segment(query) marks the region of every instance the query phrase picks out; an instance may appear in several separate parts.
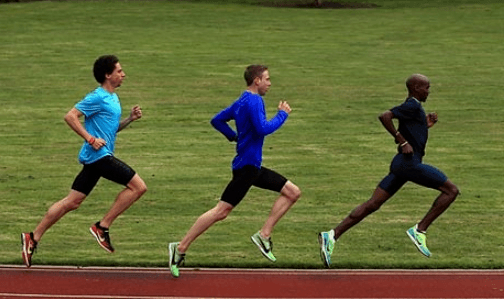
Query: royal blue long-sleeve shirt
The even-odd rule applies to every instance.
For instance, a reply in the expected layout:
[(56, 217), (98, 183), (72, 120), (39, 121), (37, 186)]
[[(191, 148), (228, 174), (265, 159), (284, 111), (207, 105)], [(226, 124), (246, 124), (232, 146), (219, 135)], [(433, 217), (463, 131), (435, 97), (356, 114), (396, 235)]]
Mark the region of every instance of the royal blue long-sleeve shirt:
[[(248, 164), (260, 169), (262, 161), (262, 150), (265, 136), (274, 132), (281, 127), (288, 117), (288, 113), (280, 109), (275, 116), (269, 121), (266, 118), (264, 102), (261, 96), (253, 93), (249, 91), (245, 91), (236, 101), (226, 108), (221, 111), (212, 118), (211, 123), (215, 129), (222, 133), (228, 140), (232, 141), (237, 140), (236, 150), (237, 154), (232, 161), (232, 169), (234, 170), (242, 168)], [(228, 124), (229, 120), (234, 120), (237, 132), (234, 131)]]

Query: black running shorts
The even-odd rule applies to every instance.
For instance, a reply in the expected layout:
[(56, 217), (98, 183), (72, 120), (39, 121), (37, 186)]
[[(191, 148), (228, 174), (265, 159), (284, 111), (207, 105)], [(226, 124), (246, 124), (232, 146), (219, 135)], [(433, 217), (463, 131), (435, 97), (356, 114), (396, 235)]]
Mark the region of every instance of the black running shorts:
[(260, 188), (278, 192), (280, 192), (286, 183), (287, 179), (274, 171), (264, 167), (259, 169), (251, 165), (247, 165), (240, 169), (233, 170), (233, 178), (227, 186), (222, 195), (221, 200), (234, 206), (238, 205), (245, 196), (252, 185)]
[(77, 176), (72, 185), (72, 189), (84, 193), (87, 197), (101, 177), (103, 177), (109, 180), (125, 186), (129, 183), (135, 174), (135, 171), (129, 166), (120, 160), (112, 156), (107, 156), (91, 164), (85, 164), (81, 172)]

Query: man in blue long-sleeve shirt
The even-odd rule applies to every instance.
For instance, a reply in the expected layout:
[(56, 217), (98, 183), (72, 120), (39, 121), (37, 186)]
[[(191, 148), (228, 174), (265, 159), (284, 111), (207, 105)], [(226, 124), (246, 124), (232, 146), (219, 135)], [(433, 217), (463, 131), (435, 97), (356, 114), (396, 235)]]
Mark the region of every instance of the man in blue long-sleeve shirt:
[[(261, 65), (250, 65), (245, 71), (244, 77), (248, 87), (234, 103), (220, 112), (211, 120), (211, 124), (229, 140), (237, 142), (236, 150), (237, 154), (232, 162), (233, 177), (223, 193), (221, 199), (216, 206), (200, 216), (186, 234), (180, 243), (176, 242), (169, 244), (169, 260), (170, 270), (173, 276), (179, 277), (179, 268), (185, 257), (185, 252), (193, 241), (215, 223), (225, 219), (233, 209), (241, 201), (252, 186), (279, 192), (280, 195), (274, 204), (270, 214), (262, 228), (251, 237), (264, 256), (271, 261), (277, 261), (272, 252), (272, 244), (270, 236), (274, 226), (298, 199), (302, 193), (299, 188), (280, 174), (262, 166), (262, 149), (265, 136), (278, 130), (286, 120), (291, 110), (287, 102), (281, 101), (278, 106), (278, 112), (269, 122), (266, 117), (263, 97), (271, 85), (268, 67)], [(231, 120), (235, 121), (237, 133), (227, 123)]]

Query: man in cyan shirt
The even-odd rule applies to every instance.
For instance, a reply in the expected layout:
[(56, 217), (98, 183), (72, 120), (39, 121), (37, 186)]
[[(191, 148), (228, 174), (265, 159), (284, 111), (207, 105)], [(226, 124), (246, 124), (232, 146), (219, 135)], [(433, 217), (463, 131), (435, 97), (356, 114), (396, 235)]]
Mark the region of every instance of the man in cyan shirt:
[[(194, 240), (216, 222), (225, 219), (233, 209), (241, 201), (252, 186), (279, 192), (280, 196), (275, 203), (268, 218), (261, 229), (250, 238), (265, 257), (271, 261), (277, 261), (272, 252), (272, 244), (270, 236), (274, 226), (297, 200), (301, 194), (300, 189), (290, 181), (274, 171), (262, 166), (262, 150), (265, 136), (274, 132), (281, 127), (286, 120), (291, 110), (287, 102), (281, 101), (278, 106), (278, 112), (269, 122), (266, 118), (264, 102), (262, 98), (266, 93), (271, 85), (268, 68), (261, 65), (252, 65), (246, 68), (244, 76), (248, 87), (234, 103), (220, 112), (211, 120), (211, 124), (229, 140), (237, 142), (236, 149), (237, 154), (232, 162), (233, 177), (223, 193), (221, 199), (216, 206), (199, 217), (187, 233), (180, 243), (176, 242), (169, 244), (169, 265), (172, 276), (179, 277), (179, 267), (184, 260), (187, 249)], [(236, 132), (227, 124), (231, 120), (235, 120)]]
[[(146, 185), (139, 175), (128, 165), (114, 157), (114, 150), (117, 133), (142, 116), (142, 112), (139, 106), (134, 106), (129, 117), (121, 121), (121, 106), (115, 90), (121, 85), (126, 76), (116, 56), (106, 55), (96, 59), (93, 69), (94, 76), (100, 86), (88, 94), (66, 114), (65, 121), (84, 141), (78, 158), (83, 168), (74, 181), (70, 193), (64, 198), (51, 206), (44, 217), (32, 233), (21, 233), (22, 245), (22, 256), (26, 266), (30, 267), (33, 253), (43, 234), (68, 212), (77, 209), (98, 182), (101, 176), (126, 187), (117, 197), (109, 211), (102, 219), (91, 226), (90, 231), (101, 247), (110, 253), (114, 252), (109, 235), (109, 228), (113, 221), (146, 192)], [(80, 122), (79, 118), (84, 116), (84, 127)]]
[[(409, 77), (406, 83), (408, 91), (408, 97), (404, 103), (381, 114), (379, 118), (386, 130), (394, 137), (398, 147), (398, 153), (391, 162), (389, 174), (381, 181), (370, 199), (356, 208), (334, 229), (319, 234), (320, 252), (322, 260), (328, 268), (331, 263), (331, 255), (336, 241), (340, 236), (367, 216), (377, 210), (403, 186), (406, 182), (411, 181), (422, 186), (438, 190), (441, 192), (424, 218), (416, 225), (410, 228), (406, 232), (417, 248), (425, 257), (430, 257), (431, 253), (427, 247), (425, 234), (427, 229), (435, 219), (441, 215), (457, 197), (459, 190), (441, 171), (432, 166), (422, 163), (428, 136), (428, 129), (438, 121), (436, 113), (426, 114), (420, 102), (425, 102), (429, 94), (430, 82), (426, 76), (416, 74)], [(393, 118), (399, 119), (399, 127), (397, 131), (393, 122)]]

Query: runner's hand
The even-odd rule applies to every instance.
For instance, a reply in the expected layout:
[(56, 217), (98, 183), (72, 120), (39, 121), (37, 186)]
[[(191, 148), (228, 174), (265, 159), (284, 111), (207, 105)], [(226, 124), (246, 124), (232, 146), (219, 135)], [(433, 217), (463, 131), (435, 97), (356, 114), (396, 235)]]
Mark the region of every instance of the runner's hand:
[(133, 121), (140, 119), (142, 116), (142, 111), (140, 106), (139, 105), (135, 105), (132, 109), (130, 115), (130, 119)]
[(402, 154), (409, 155), (413, 154), (413, 150), (412, 146), (408, 143), (403, 146), (401, 146), (402, 152)]
[(104, 140), (106, 139), (96, 138), (91, 145), (95, 151), (99, 150), (101, 148), (106, 144), (107, 144), (107, 141)]
[(430, 113), (426, 116), (428, 128), (432, 127), (438, 121), (438, 117), (437, 113), (433, 112), (434, 113)]
[(282, 110), (286, 112), (288, 114), (290, 114), (291, 110), (290, 105), (285, 101), (280, 101), (278, 106), (278, 110)]
[(106, 143), (106, 141), (105, 140), (100, 138), (96, 138), (95, 141), (90, 145), (94, 148), (92, 149), (98, 150), (103, 147)]

